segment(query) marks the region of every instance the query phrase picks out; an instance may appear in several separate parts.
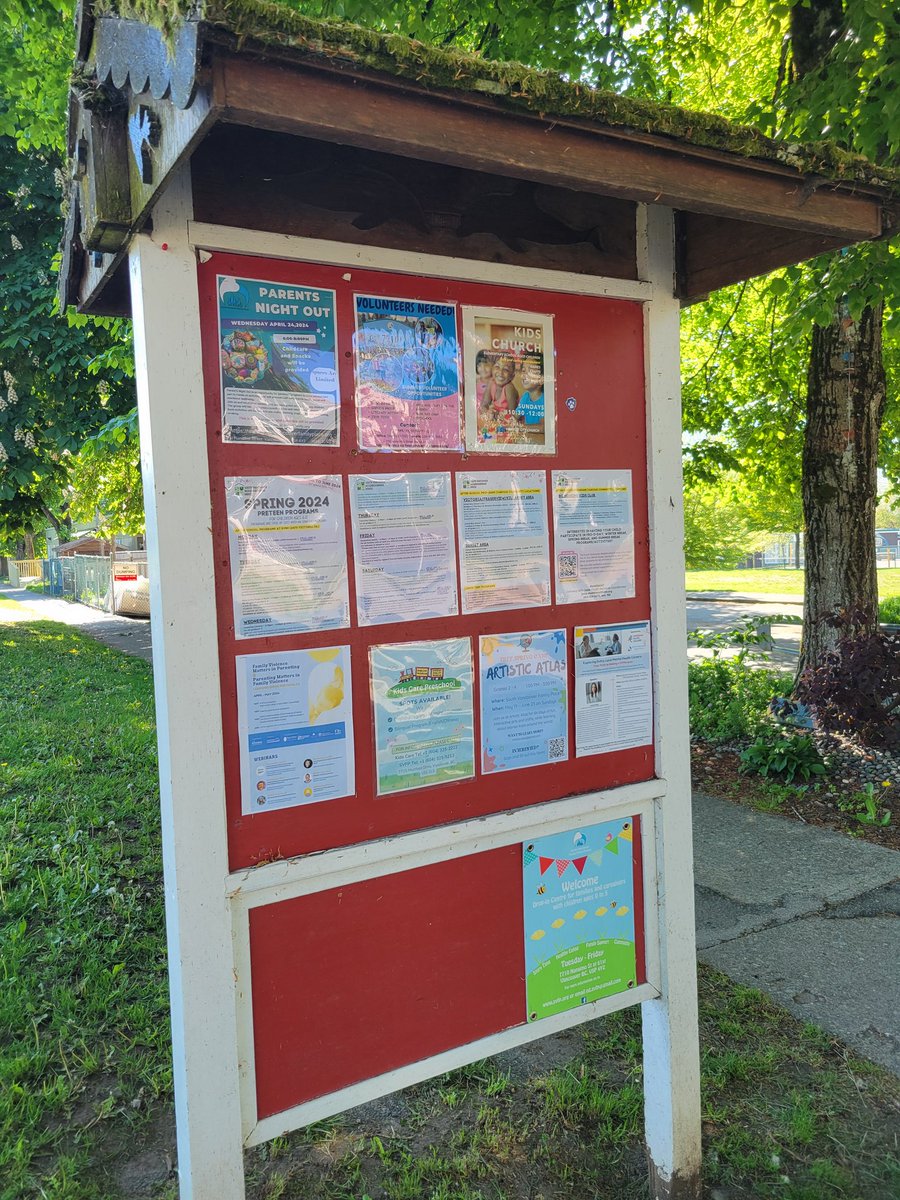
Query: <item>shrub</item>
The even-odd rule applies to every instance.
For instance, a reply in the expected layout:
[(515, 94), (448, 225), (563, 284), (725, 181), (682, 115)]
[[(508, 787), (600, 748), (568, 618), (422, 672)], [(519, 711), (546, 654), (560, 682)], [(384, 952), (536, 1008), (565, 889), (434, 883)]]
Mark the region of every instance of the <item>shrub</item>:
[[(825, 729), (854, 735), (864, 744), (898, 750), (900, 746), (900, 634), (876, 632), (847, 635), (841, 638), (835, 651), (827, 655), (819, 668), (805, 670), (798, 683), (798, 695), (815, 708), (818, 721)], [(837, 616), (830, 621), (837, 628), (846, 627), (846, 617)]]
[(900, 624), (900, 596), (893, 596), (882, 600), (879, 604), (879, 622), (887, 624)]
[(767, 725), (768, 706), (774, 697), (784, 692), (786, 684), (785, 676), (777, 671), (746, 666), (743, 662), (722, 658), (712, 658), (689, 663), (689, 693), (690, 725), (692, 734), (714, 743), (728, 742), (753, 737)]
[(742, 772), (753, 772), (766, 776), (774, 774), (782, 776), (787, 783), (808, 782), (812, 775), (824, 775), (826, 768), (811, 737), (805, 734), (786, 735), (777, 729), (772, 728), (765, 731), (740, 754)]

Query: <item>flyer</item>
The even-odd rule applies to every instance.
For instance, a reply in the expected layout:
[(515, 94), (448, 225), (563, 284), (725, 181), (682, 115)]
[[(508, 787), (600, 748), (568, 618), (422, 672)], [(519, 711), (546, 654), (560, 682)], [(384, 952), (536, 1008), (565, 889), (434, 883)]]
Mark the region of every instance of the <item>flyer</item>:
[(385, 297), (356, 295), (354, 349), (355, 390), (360, 450), (462, 450), (460, 422), (460, 376), (456, 305)]
[(523, 843), (523, 884), (527, 1020), (532, 1021), (563, 1012), (633, 988), (637, 983), (635, 901), (634, 818), (625, 818)]
[(503, 635), (482, 635), (479, 640), (479, 656), (482, 772), (485, 774), (541, 765), (566, 759), (568, 755), (567, 635), (564, 629)]
[(474, 777), (473, 675), (470, 640), (465, 638), (375, 646), (370, 647), (371, 682), (375, 724), (377, 795), (382, 795)]
[(313, 803), (355, 794), (350, 649), (341, 647), (236, 656), (242, 809), (243, 815)]
[(335, 339), (335, 292), (310, 286), (217, 275), (220, 376), (222, 400), (223, 440), (233, 442), (338, 445), (340, 402)]
[(583, 756), (649, 745), (653, 740), (653, 710), (650, 627), (649, 621), (627, 624), (575, 628), (575, 700), (576, 756)]
[(225, 479), (235, 634), (238, 639), (346, 627), (350, 624), (343, 499), (340, 475), (311, 476), (233, 477)]
[(634, 534), (631, 470), (568, 470), (552, 472), (555, 549), (556, 594), (558, 604), (633, 597), (635, 593)]
[(545, 471), (496, 471), (456, 474), (463, 614), (546, 605), (550, 603), (549, 539)]
[(505, 453), (554, 454), (556, 449), (555, 360), (552, 315), (511, 310), (463, 307), (462, 317), (464, 348), (466, 445), (469, 450)]
[(358, 620), (360, 626), (458, 615), (455, 538), (450, 472), (427, 472), (353, 476), (349, 479)]

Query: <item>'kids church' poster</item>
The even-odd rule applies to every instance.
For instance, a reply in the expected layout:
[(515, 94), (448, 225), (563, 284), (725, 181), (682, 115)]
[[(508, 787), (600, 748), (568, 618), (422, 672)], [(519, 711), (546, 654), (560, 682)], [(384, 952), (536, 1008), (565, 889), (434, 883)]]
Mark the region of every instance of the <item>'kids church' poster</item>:
[(629, 817), (523, 843), (523, 867), (527, 1019), (532, 1021), (568, 1010), (635, 987), (637, 979), (633, 837), (634, 821)]

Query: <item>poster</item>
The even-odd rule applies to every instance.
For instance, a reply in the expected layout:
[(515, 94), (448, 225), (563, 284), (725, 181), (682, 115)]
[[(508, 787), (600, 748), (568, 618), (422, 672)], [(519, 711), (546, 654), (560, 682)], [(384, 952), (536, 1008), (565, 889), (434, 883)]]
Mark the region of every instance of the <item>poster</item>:
[(633, 499), (631, 470), (569, 470), (552, 472), (555, 550), (556, 594), (558, 604), (633, 597), (635, 592)]
[(309, 804), (355, 794), (350, 649), (342, 647), (237, 656), (236, 662), (241, 773), (242, 814), (248, 814)]
[(223, 441), (234, 442), (338, 445), (340, 404), (335, 335), (335, 292), (326, 289), (217, 275), (219, 349), (223, 420)]
[(456, 305), (383, 297), (356, 295), (354, 348), (355, 390), (360, 449), (365, 450), (457, 450), (462, 449), (460, 423), (460, 376)]
[(556, 449), (555, 362), (552, 316), (504, 309), (465, 308), (463, 312), (466, 412), (466, 447), (471, 450), (513, 453), (554, 454)]
[(375, 646), (370, 647), (371, 680), (375, 727), (377, 794), (382, 795), (474, 777), (473, 673), (469, 638)]
[(523, 883), (527, 1020), (532, 1021), (560, 1013), (637, 986), (637, 968), (634, 901), (634, 819), (625, 818), (523, 843)]
[(564, 629), (503, 635), (482, 635), (479, 640), (479, 656), (481, 731), (481, 761), (483, 774), (541, 765), (566, 759), (568, 755), (567, 635)]
[(456, 474), (463, 614), (546, 605), (550, 603), (549, 537), (546, 495), (546, 477), (544, 471), (495, 471)]
[(650, 630), (649, 621), (627, 624), (575, 628), (575, 699), (576, 755), (582, 756), (650, 745), (653, 740), (653, 711)]
[(349, 626), (349, 607), (343, 499), (340, 475), (235, 477), (225, 479), (235, 636), (245, 638), (337, 628)]
[(360, 626), (458, 615), (455, 538), (450, 472), (353, 475), (349, 480), (358, 620)]

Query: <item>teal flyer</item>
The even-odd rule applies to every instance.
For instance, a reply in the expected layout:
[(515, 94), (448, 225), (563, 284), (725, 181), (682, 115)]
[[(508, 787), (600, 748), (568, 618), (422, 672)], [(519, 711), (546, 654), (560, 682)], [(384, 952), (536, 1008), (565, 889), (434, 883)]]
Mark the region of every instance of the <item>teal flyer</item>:
[(568, 700), (566, 630), (547, 631), (481, 636), (479, 646), (481, 713), (481, 763), (485, 774), (541, 765), (566, 759), (568, 755)]
[(633, 818), (625, 818), (523, 843), (523, 883), (527, 1020), (532, 1021), (563, 1012), (633, 988), (637, 981), (634, 898)]
[(473, 670), (469, 638), (442, 640), (375, 646), (370, 649), (371, 680), (375, 727), (377, 794), (382, 795), (474, 777)]

